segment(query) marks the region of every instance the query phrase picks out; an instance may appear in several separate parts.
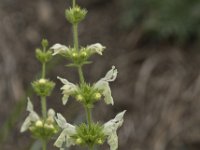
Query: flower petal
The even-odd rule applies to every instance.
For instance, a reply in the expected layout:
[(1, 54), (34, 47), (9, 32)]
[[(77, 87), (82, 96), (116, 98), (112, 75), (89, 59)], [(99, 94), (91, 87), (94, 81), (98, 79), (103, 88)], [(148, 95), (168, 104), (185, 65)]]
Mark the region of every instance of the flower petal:
[(28, 97), (27, 110), (28, 112), (29, 110), (29, 114), (26, 118), (21, 127), (20, 132), (23, 132), (27, 130), (30, 126), (32, 122), (35, 122), (40, 119), (38, 115), (34, 110), (33, 104), (31, 102), (29, 98)]
[(110, 86), (109, 88), (109, 82), (114, 81), (116, 79), (117, 75), (117, 69), (115, 69), (114, 65), (111, 70), (108, 71), (104, 78), (102, 78), (94, 85), (94, 89), (95, 88), (102, 91), (104, 92), (102, 93), (104, 96), (104, 100), (106, 104), (112, 104), (113, 106), (114, 102), (111, 94)]
[(116, 133), (117, 132), (113, 133), (109, 136), (107, 141), (110, 146), (110, 150), (117, 150), (118, 146), (118, 137)]
[(118, 72), (116, 68), (115, 70), (115, 66), (112, 66), (112, 69), (108, 71), (104, 78), (100, 79), (108, 82), (114, 81), (116, 79)]
[(57, 78), (65, 85), (61, 87), (61, 90), (63, 90), (62, 94), (63, 94), (62, 100), (64, 105), (66, 104), (70, 95), (76, 91), (78, 87), (74, 84), (65, 79), (58, 77)]
[(76, 133), (76, 131), (75, 126), (72, 125), (68, 123), (67, 122), (63, 116), (59, 113), (57, 113), (57, 118), (55, 118), (55, 119), (58, 124), (62, 129), (66, 129), (67, 131), (66, 130), (67, 134), (72, 135)]
[[(75, 126), (72, 125), (68, 123), (67, 122), (64, 117), (60, 114), (58, 112), (57, 117), (56, 119), (55, 117), (55, 119), (58, 124), (63, 130), (58, 138), (54, 144), (57, 147), (62, 148), (64, 146), (68, 147), (72, 145), (75, 145), (75, 140), (72, 138), (70, 137), (76, 134), (76, 131)], [(65, 144), (67, 145), (64, 145)]]
[(99, 43), (95, 43), (97, 44), (94, 44), (87, 46), (87, 48), (90, 52), (91, 53), (99, 53), (97, 54), (102, 55), (103, 50), (104, 52), (105, 47)]
[(124, 120), (123, 119), (124, 115), (126, 111), (125, 109), (125, 111), (118, 113), (115, 118), (111, 120), (104, 124), (103, 130), (104, 134), (108, 136), (108, 144), (110, 145), (110, 149), (112, 150), (116, 150), (118, 147), (118, 138), (116, 132), (117, 134), (117, 129), (122, 125)]
[(54, 53), (52, 55), (62, 54), (66, 54), (64, 53), (69, 52), (69, 48), (67, 46), (59, 44), (54, 44), (56, 45), (53, 45), (50, 49), (54, 50)]

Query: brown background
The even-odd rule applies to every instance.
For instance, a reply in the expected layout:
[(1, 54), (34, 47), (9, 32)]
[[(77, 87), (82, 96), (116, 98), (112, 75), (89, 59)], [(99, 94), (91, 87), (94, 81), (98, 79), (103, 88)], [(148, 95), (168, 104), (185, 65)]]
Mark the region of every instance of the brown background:
[[(115, 65), (119, 71), (118, 79), (113, 83), (111, 83), (113, 98), (114, 96), (115, 106), (108, 106), (102, 101), (96, 105), (93, 116), (94, 120), (104, 122), (114, 117), (116, 113), (126, 109), (127, 111), (124, 124), (119, 131), (119, 149), (140, 150), (199, 150), (200, 148), (200, 80), (200, 73), (199, 68), (200, 64), (199, 47), (198, 43), (191, 42), (180, 45), (172, 43), (169, 41), (152, 41), (144, 36), (142, 31), (139, 25), (133, 28), (125, 29), (120, 26), (121, 14), (123, 10), (122, 1), (118, 0), (79, 0), (79, 4), (88, 9), (89, 13), (85, 21), (80, 25), (79, 32), (80, 42), (83, 46), (94, 43), (99, 42), (106, 46), (107, 48), (103, 56), (96, 56), (92, 58), (94, 63), (85, 67), (84, 70), (86, 80), (91, 83), (96, 81), (102, 77), (112, 65)], [(34, 56), (35, 48), (40, 46), (41, 39), (45, 37), (49, 40), (50, 44), (59, 43), (68, 45), (72, 44), (71, 28), (70, 24), (66, 22), (64, 15), (64, 10), (69, 7), (69, 2), (58, 0), (36, 0), (32, 1), (28, 0), (2, 0), (0, 4), (0, 114), (0, 149), (5, 150), (17, 149), (18, 150), (27, 150), (34, 142), (29, 133), (22, 134), (18, 132), (24, 119), (27, 114), (25, 110), (26, 101), (25, 97), (30, 96), (38, 113), (40, 110), (40, 104), (39, 100), (32, 92), (30, 86), (30, 82), (36, 78), (40, 70), (40, 65), (36, 60)], [(56, 111), (64, 114), (70, 123), (78, 123), (84, 118), (82, 106), (70, 99), (68, 106), (62, 106), (60, 90), (61, 84), (57, 81), (56, 76), (64, 77), (73, 82), (77, 83), (78, 79), (77, 73), (75, 69), (65, 67), (66, 61), (59, 57), (56, 57), (53, 63), (49, 64), (48, 73), (48, 77), (58, 83), (57, 84), (53, 94), (48, 100), (48, 107), (53, 107)], [(109, 149), (106, 144), (98, 149)], [(48, 149), (57, 149), (50, 144)]]

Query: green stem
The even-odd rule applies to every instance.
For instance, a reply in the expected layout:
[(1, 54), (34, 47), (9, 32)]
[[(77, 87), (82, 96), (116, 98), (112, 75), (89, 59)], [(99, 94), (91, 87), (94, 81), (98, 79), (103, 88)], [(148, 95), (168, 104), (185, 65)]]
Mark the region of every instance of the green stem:
[[(78, 24), (73, 24), (73, 37), (74, 47), (76, 51), (79, 51), (79, 46), (78, 31)], [(87, 117), (87, 123), (89, 128), (90, 128), (92, 123), (91, 112), (91, 108), (89, 108), (86, 106), (85, 105), (85, 110)], [(80, 80), (80, 83), (83, 84), (84, 82), (84, 77), (82, 69), (82, 67), (80, 64), (78, 67), (78, 72)], [(73, 0), (73, 9), (76, 5), (76, 0)], [(94, 149), (92, 145), (91, 147), (90, 145), (89, 150), (93, 150)]]
[(92, 121), (91, 114), (91, 109), (86, 106), (85, 105), (85, 109), (87, 116), (87, 123), (90, 129)]
[(42, 111), (43, 118), (45, 119), (47, 115), (46, 104), (46, 97), (41, 97), (41, 101)]
[(89, 149), (90, 150), (94, 150), (94, 146), (90, 146)]
[(78, 71), (80, 80), (80, 84), (81, 82), (83, 85), (84, 81), (84, 77), (83, 73), (82, 68), (81, 66), (78, 66)]
[(42, 150), (46, 150), (47, 148), (47, 144), (46, 140), (42, 140)]
[(44, 79), (45, 78), (46, 70), (46, 63), (42, 63), (42, 78)]
[(73, 0), (73, 5), (72, 3), (73, 7), (75, 7), (76, 3), (76, 0)]
[[(41, 99), (41, 106), (43, 118), (46, 118), (46, 115), (47, 111), (46, 113), (47, 109), (46, 102), (46, 97), (42, 96)], [(46, 63), (43, 63), (42, 66), (42, 78), (45, 79), (46, 73)]]
[(77, 45), (79, 45), (78, 36), (78, 24), (73, 24), (73, 37), (74, 43), (74, 47), (76, 50), (77, 52), (79, 50), (79, 46)]

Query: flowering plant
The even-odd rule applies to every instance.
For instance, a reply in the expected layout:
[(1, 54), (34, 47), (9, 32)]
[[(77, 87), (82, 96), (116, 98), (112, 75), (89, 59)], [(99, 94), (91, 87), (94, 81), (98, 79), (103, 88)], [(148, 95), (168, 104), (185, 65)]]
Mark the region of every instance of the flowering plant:
[[(104, 124), (99, 123), (95, 123), (92, 118), (92, 114), (91, 111), (94, 107), (95, 103), (101, 99), (104, 99), (105, 103), (108, 104), (114, 105), (114, 103), (110, 88), (109, 83), (115, 80), (118, 72), (114, 65), (108, 72), (107, 72), (105, 76), (98, 81), (92, 84), (87, 83), (85, 80), (82, 68), (83, 66), (92, 63), (88, 60), (92, 55), (97, 54), (102, 55), (105, 48), (102, 44), (98, 43), (86, 46), (87, 47), (80, 47), (78, 40), (78, 26), (81, 21), (86, 17), (87, 11), (86, 9), (83, 9), (77, 5), (75, 0), (73, 0), (71, 8), (66, 10), (66, 19), (72, 24), (73, 28), (73, 35), (74, 43), (73, 47), (63, 45), (59, 44), (55, 44), (48, 49), (48, 42), (46, 39), (42, 40), (42, 49), (36, 49), (36, 58), (41, 62), (42, 66), (42, 73), (41, 78), (31, 83), (36, 94), (41, 97), (41, 106), (42, 116), (39, 116), (34, 110), (33, 105), (29, 98), (28, 100), (27, 111), (29, 111), (29, 115), (25, 120), (21, 128), (21, 132), (28, 130), (32, 133), (33, 137), (41, 140), (43, 144), (43, 150), (46, 150), (48, 140), (50, 139), (58, 133), (60, 134), (54, 144), (58, 148), (62, 150), (68, 147), (75, 145), (88, 147), (90, 150), (94, 149), (95, 145), (102, 145), (106, 140), (109, 145), (111, 150), (117, 150), (118, 146), (118, 141), (117, 130), (123, 123), (123, 118), (126, 111), (123, 111), (117, 114), (115, 118), (109, 121)], [(87, 123), (82, 123), (78, 125), (72, 125), (66, 121), (66, 119), (59, 113), (56, 114), (54, 110), (50, 108), (47, 112), (46, 100), (47, 96), (50, 96), (53, 89), (55, 85), (55, 83), (45, 78), (46, 67), (46, 63), (50, 61), (53, 56), (60, 55), (71, 62), (68, 66), (77, 68), (80, 80), (78, 84), (72, 83), (66, 79), (60, 77), (56, 77), (64, 84), (61, 89), (63, 95), (62, 100), (63, 105), (67, 104), (69, 97), (74, 97), (76, 101), (80, 102), (85, 109)]]

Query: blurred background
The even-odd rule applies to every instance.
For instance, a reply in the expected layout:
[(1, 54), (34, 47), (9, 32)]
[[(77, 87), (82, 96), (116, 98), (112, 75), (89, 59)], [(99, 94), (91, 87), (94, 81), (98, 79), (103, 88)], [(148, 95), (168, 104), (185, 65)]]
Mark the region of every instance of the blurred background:
[[(125, 109), (127, 110), (124, 124), (119, 131), (119, 150), (129, 149), (130, 150), (200, 150), (200, 144), (200, 43), (200, 0), (194, 0), (109, 0), (77, 0), (80, 5), (87, 8), (89, 12), (87, 18), (80, 26), (79, 31), (80, 43), (84, 46), (98, 42), (106, 46), (107, 48), (103, 56), (94, 56), (92, 59), (94, 63), (85, 67), (84, 70), (86, 80), (92, 83), (99, 79), (114, 65), (118, 68), (119, 72), (118, 78), (115, 83), (111, 83), (112, 93), (115, 102), (115, 106), (107, 106), (102, 101), (98, 103), (93, 111), (94, 112), (93, 119), (105, 122), (112, 118), (119, 112)], [(37, 111), (40, 112), (40, 102), (39, 98), (35, 96), (30, 86), (30, 82), (37, 78), (40, 70), (40, 64), (35, 58), (35, 48), (39, 47), (42, 38), (47, 38), (50, 44), (59, 43), (70, 45), (72, 42), (71, 26), (66, 20), (64, 14), (65, 9), (69, 7), (69, 0), (33, 0), (0, 0), (0, 37), (0, 150), (7, 150), (15, 149), (20, 150), (37, 149), (37, 145), (27, 132), (22, 135), (19, 131), (21, 125), (27, 115), (26, 108), (26, 96), (31, 97)], [(64, 115), (70, 123), (76, 123), (83, 119), (83, 108), (71, 99), (67, 106), (62, 106), (61, 101), (62, 96), (60, 90), (61, 84), (56, 78), (58, 75), (66, 78), (73, 82), (77, 83), (78, 79), (77, 73), (75, 69), (65, 67), (66, 61), (57, 56), (48, 66), (48, 77), (57, 82), (57, 84), (52, 96), (48, 98), (48, 106), (53, 108)], [(108, 145), (106, 144), (98, 149), (108, 150)], [(57, 149), (50, 144), (48, 149), (51, 150)]]

